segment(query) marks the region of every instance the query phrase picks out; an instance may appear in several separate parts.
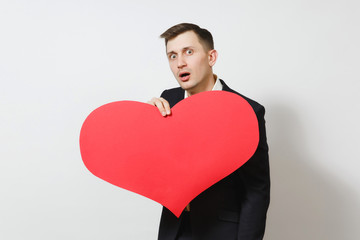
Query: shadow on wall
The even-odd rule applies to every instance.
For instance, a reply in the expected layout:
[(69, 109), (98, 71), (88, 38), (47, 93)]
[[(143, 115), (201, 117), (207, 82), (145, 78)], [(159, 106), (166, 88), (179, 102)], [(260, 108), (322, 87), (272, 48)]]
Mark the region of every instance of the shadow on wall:
[[(266, 115), (268, 140), (270, 151), (271, 177), (272, 182), (271, 201), (268, 217), (265, 240), (337, 240), (354, 239), (355, 225), (354, 221), (358, 218), (355, 213), (360, 211), (357, 207), (359, 200), (355, 192), (340, 179), (326, 172), (326, 168), (322, 170), (315, 156), (311, 156), (311, 149), (317, 148), (308, 146), (307, 141), (312, 136), (307, 136), (304, 130), (306, 124), (294, 110), (285, 105), (275, 104), (269, 107)], [(335, 159), (329, 159), (330, 164)]]

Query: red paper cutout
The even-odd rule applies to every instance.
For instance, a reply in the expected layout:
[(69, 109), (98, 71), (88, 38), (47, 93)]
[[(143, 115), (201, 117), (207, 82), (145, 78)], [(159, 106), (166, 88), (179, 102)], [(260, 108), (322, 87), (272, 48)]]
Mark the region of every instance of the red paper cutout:
[(163, 205), (179, 217), (186, 205), (199, 194), (243, 165), (254, 153), (258, 145), (259, 135), (257, 118), (251, 106), (241, 97), (235, 94), (223, 91), (209, 91), (194, 95), (181, 101), (171, 109), (172, 113), (169, 117), (162, 117), (158, 109), (151, 105), (133, 101), (122, 101), (110, 103), (102, 106), (93, 111), (87, 118), (82, 127), (80, 135), (80, 146), (82, 158), (87, 168), (96, 176), (112, 184), (142, 195)]

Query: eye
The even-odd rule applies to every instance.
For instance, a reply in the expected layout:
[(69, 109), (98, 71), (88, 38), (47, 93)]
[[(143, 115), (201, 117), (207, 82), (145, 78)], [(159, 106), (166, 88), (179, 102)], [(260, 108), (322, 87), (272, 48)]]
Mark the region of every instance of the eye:
[(191, 55), (193, 52), (193, 50), (189, 49), (187, 49), (186, 52), (187, 55)]
[(176, 57), (176, 55), (175, 54), (171, 54), (170, 56), (169, 54), (169, 59), (175, 59)]

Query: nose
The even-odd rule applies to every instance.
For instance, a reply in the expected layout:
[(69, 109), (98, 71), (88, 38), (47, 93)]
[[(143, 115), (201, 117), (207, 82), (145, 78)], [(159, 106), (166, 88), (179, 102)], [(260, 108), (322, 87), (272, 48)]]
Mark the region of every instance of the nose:
[(187, 65), (186, 64), (185, 60), (183, 56), (179, 55), (177, 61), (178, 59), (177, 64), (178, 68), (182, 68)]

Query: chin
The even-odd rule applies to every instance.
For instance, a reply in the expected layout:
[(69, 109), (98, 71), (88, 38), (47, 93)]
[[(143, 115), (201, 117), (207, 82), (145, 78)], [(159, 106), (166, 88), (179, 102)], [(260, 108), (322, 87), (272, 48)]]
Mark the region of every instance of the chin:
[(179, 82), (180, 87), (185, 90), (189, 90), (193, 88), (194, 88), (193, 84), (192, 84), (188, 82)]

